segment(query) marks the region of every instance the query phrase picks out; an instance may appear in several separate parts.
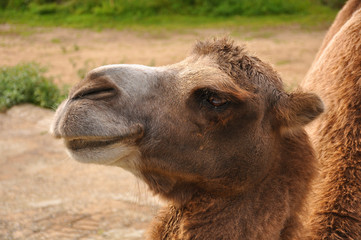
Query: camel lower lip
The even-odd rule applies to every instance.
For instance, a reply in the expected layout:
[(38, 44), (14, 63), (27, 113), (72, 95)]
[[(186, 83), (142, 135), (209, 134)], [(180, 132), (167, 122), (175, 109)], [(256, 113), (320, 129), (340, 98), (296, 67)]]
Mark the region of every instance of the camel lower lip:
[(71, 150), (75, 151), (83, 149), (89, 149), (100, 148), (115, 144), (120, 142), (125, 139), (122, 137), (114, 137), (116, 138), (100, 139), (80, 139), (82, 138), (71, 140), (65, 140), (66, 147)]
[(72, 137), (68, 136), (68, 137), (63, 136), (66, 147), (70, 150), (74, 151), (86, 149), (92, 149), (103, 148), (112, 145), (122, 143), (131, 142), (143, 136), (143, 128), (141, 124), (136, 124), (131, 127), (123, 134), (119, 136), (96, 136)]

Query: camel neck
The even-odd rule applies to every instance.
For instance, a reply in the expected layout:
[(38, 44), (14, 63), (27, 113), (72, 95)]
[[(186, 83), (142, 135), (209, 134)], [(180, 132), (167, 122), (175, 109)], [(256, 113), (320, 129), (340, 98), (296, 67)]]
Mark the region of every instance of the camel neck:
[[(295, 224), (299, 228), (288, 204), (289, 199), (286, 188), (282, 193), (279, 188), (277, 190), (270, 187), (264, 191), (256, 192), (244, 196), (240, 195), (230, 197), (218, 198), (213, 198), (209, 196), (204, 196), (193, 199), (183, 206), (179, 207), (172, 205), (165, 208), (155, 219), (150, 239), (155, 240), (162, 240), (171, 239), (175, 240), (206, 239), (241, 239), (248, 240), (261, 239), (259, 240), (286, 239), (292, 235), (282, 238), (285, 233), (294, 235), (296, 232), (290, 233), (289, 228), (295, 229)], [(267, 199), (266, 203), (263, 199)]]

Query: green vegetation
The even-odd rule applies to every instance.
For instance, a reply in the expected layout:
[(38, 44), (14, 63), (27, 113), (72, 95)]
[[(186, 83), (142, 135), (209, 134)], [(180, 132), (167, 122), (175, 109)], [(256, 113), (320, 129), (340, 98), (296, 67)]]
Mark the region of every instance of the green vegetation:
[(209, 0), (205, 1), (197, 0), (110, 0), (86, 0), (82, 1), (70, 0), (35, 0), (31, 1), (27, 0), (5, 0), (4, 6), (8, 9), (12, 9), (29, 11), (38, 14), (42, 15), (58, 13), (77, 14), (75, 15), (84, 14), (109, 15), (115, 14), (125, 16), (142, 17), (147, 16), (175, 14), (186, 15), (221, 16), (248, 15), (292, 14), (306, 11), (311, 5), (311, 0), (258, 0), (254, 1), (226, 0), (221, 1), (215, 0)]
[(6, 67), (0, 68), (0, 111), (4, 111), (9, 108), (17, 104), (24, 103), (31, 103), (42, 107), (55, 109), (58, 105), (66, 96), (66, 89), (61, 90), (53, 83), (51, 78), (44, 77), (45, 69), (34, 63), (28, 63), (24, 64), (20, 64), (13, 67)]
[(346, 0), (228, 0), (125, 0), (11, 0), (2, 0), (0, 7), (0, 22), (22, 23), (45, 26), (59, 26), (102, 29), (107, 28), (128, 28), (147, 27), (176, 28), (181, 26), (190, 27), (205, 27), (214, 25), (229, 26), (250, 25), (260, 26), (279, 25), (283, 23), (298, 23), (308, 25), (316, 25), (331, 21), (338, 10), (331, 9)]

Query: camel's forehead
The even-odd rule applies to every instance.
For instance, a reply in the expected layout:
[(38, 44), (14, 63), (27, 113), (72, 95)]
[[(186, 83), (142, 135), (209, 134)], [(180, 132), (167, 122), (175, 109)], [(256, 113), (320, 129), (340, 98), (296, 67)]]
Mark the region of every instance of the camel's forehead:
[(205, 56), (197, 58), (190, 57), (181, 62), (170, 67), (171, 71), (175, 72), (177, 79), (176, 84), (180, 90), (186, 92), (194, 88), (204, 86), (204, 87), (211, 86), (214, 84), (218, 84), (222, 82), (234, 82), (225, 72), (220, 69), (218, 64), (210, 57)]
[(226, 75), (223, 71), (221, 71), (218, 64), (211, 58), (206, 56), (201, 56), (203, 57), (190, 57), (179, 63), (174, 65), (178, 71), (179, 75), (179, 77), (183, 78), (188, 77), (193, 77), (196, 79), (214, 78), (218, 76), (222, 76), (222, 77)]

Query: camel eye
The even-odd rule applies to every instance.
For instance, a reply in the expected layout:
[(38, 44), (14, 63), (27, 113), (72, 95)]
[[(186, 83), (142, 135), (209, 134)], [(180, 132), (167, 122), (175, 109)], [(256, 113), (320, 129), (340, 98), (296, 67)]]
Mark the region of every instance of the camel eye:
[(231, 103), (230, 97), (229, 97), (225, 94), (219, 92), (219, 91), (208, 88), (200, 88), (202, 89), (197, 89), (193, 92), (191, 100), (192, 99), (193, 99), (195, 104), (196, 103), (200, 105), (197, 105), (201, 108), (205, 107), (205, 111), (207, 109), (211, 111), (215, 110), (219, 113), (227, 109), (227, 108)]
[(208, 103), (209, 103), (215, 107), (219, 107), (224, 105), (229, 102), (225, 99), (217, 96), (211, 96), (207, 98)]

